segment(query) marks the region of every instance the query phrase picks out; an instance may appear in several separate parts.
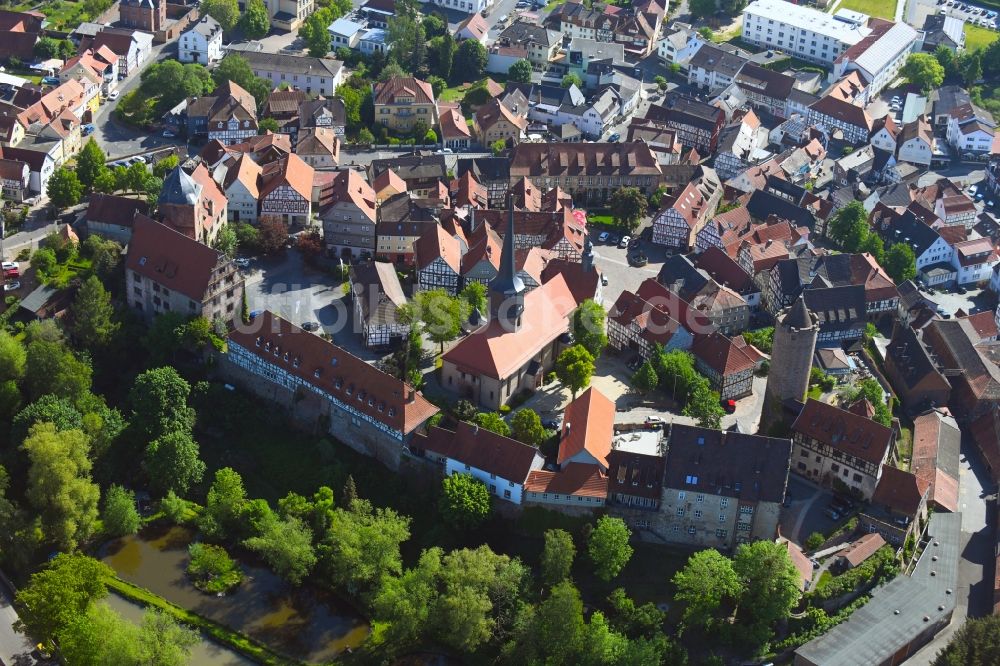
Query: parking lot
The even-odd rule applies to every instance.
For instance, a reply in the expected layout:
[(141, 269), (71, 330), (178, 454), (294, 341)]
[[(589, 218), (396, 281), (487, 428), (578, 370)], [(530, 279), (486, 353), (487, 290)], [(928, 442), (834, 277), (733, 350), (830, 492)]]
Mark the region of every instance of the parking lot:
[(957, 2), (953, 0), (946, 0), (943, 2), (937, 1), (937, 10), (939, 14), (943, 12), (946, 15), (961, 19), (971, 24), (995, 30), (997, 29), (997, 24), (998, 12), (994, 10), (978, 7), (974, 5)]
[(786, 506), (780, 516), (780, 534), (801, 546), (813, 532), (828, 533), (839, 523), (848, 520), (842, 517), (837, 520), (830, 519), (826, 512), (834, 498), (833, 493), (817, 486), (793, 473), (789, 477)]

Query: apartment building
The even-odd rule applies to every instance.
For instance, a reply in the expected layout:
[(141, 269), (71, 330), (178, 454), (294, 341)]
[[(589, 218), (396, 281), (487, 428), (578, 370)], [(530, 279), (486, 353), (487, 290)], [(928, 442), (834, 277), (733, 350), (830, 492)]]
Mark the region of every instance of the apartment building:
[(895, 23), (878, 19), (871, 19), (871, 33), (841, 54), (833, 63), (833, 75), (836, 80), (851, 71), (858, 71), (868, 83), (866, 90), (866, 99), (872, 99), (896, 79), (907, 58), (913, 50), (918, 32), (904, 22)]
[(742, 39), (751, 44), (766, 48), (780, 50), (801, 59), (827, 66), (831, 66), (839, 56), (869, 35), (872, 30), (866, 26), (868, 17), (859, 13), (842, 10), (832, 15), (817, 9), (780, 0), (755, 0), (743, 10)]

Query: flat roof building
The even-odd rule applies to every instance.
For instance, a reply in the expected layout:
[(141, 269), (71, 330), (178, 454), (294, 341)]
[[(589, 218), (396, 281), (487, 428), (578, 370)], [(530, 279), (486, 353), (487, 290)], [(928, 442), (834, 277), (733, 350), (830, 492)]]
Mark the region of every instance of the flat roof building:
[(868, 17), (862, 14), (840, 14), (832, 16), (821, 11), (781, 0), (755, 0), (744, 9), (742, 39), (751, 44), (768, 48), (778, 49), (800, 58), (829, 66), (845, 51), (869, 35), (871, 31), (866, 24)]

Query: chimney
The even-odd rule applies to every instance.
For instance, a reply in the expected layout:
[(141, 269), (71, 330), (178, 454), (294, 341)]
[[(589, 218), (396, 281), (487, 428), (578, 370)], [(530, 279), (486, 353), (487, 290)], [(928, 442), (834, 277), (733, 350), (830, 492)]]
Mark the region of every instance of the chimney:
[(571, 423), (567, 422), (566, 422), (563, 429), (563, 437), (564, 439), (569, 437), (571, 428)]
[(478, 436), (479, 428), (478, 424), (473, 423), (475, 424), (472, 424), (472, 431), (475, 436)]
[(416, 390), (409, 386), (407, 388), (407, 395), (406, 402), (409, 404), (413, 403), (415, 399), (415, 391)]

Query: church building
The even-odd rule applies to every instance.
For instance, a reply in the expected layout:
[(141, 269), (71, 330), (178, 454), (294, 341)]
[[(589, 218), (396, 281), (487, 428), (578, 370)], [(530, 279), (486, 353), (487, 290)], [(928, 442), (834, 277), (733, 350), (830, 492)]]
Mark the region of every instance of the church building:
[(513, 206), (509, 199), (507, 228), (504, 236), (499, 270), (489, 286), (489, 319), (444, 354), (441, 379), (445, 388), (486, 408), (497, 409), (522, 390), (534, 390), (543, 383), (544, 375), (551, 370), (564, 342), (568, 342), (569, 316), (577, 304), (564, 277), (559, 275), (529, 292), (516, 269)]

